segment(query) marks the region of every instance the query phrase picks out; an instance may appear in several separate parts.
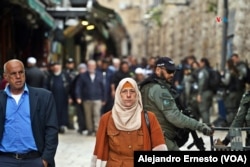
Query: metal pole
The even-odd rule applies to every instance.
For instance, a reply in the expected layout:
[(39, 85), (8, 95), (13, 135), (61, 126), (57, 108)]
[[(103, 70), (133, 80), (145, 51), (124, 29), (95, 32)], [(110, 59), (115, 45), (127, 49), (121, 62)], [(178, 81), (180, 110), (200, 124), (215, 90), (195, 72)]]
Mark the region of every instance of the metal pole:
[(228, 0), (224, 0), (223, 17), (223, 29), (222, 44), (221, 62), (221, 70), (224, 71), (225, 69), (226, 60), (227, 56), (227, 37), (228, 21)]
[(149, 34), (148, 35), (149, 31), (149, 25), (148, 24), (150, 23), (146, 22), (145, 25), (145, 56), (148, 57), (148, 36)]

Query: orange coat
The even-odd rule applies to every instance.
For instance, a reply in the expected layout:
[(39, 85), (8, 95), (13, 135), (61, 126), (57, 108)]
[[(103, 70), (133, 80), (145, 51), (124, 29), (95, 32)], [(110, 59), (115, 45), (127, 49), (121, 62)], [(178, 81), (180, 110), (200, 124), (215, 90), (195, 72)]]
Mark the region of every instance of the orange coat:
[(126, 167), (133, 167), (133, 151), (151, 150), (155, 147), (165, 143), (163, 133), (155, 115), (151, 112), (148, 112), (151, 133), (151, 137), (149, 137), (149, 133), (148, 128), (145, 121), (144, 112), (141, 113), (142, 124), (141, 128), (137, 130), (128, 132), (119, 130), (115, 127), (114, 122), (111, 115), (111, 111), (102, 116), (96, 136), (96, 143), (94, 151), (94, 157), (92, 161), (92, 166), (94, 167), (98, 166), (117, 167), (121, 166)]

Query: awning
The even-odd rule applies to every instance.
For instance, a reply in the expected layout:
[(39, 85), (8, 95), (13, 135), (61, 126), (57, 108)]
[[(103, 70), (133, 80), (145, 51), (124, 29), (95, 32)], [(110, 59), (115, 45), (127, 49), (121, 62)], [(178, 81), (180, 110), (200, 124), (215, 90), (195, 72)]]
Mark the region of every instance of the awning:
[(10, 0), (11, 3), (19, 5), (25, 8), (29, 8), (36, 12), (39, 15), (40, 19), (44, 21), (50, 28), (54, 29), (55, 27), (55, 23), (53, 17), (46, 11), (45, 6), (46, 5), (42, 4), (39, 0)]
[[(92, 36), (100, 38), (106, 41), (110, 41), (111, 37), (116, 43), (121, 43), (122, 40), (127, 39), (128, 35), (124, 26), (121, 18), (118, 13), (115, 12), (115, 10), (102, 6), (98, 2), (94, 0), (88, 4), (89, 0), (71, 0), (72, 4), (72, 7), (46, 7), (47, 12), (55, 18), (67, 20), (74, 19), (79, 21), (78, 25), (73, 26), (69, 25), (64, 29), (64, 35), (68, 37), (72, 37), (76, 35), (82, 35), (83, 33)], [(85, 26), (81, 25), (81, 20), (88, 21), (89, 24), (96, 27), (92, 30), (88, 31)]]
[(45, 9), (45, 6), (38, 0), (28, 0), (28, 4), (32, 9), (38, 13), (43, 21), (53, 29), (55, 28), (55, 26), (54, 19), (49, 15)]

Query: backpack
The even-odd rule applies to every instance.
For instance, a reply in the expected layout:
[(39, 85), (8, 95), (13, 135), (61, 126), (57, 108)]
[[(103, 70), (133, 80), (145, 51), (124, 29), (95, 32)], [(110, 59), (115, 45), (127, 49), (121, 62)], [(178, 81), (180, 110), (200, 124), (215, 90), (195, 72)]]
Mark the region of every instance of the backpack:
[(208, 71), (209, 75), (208, 82), (208, 89), (213, 91), (215, 94), (220, 87), (221, 83), (221, 75), (219, 71), (217, 70), (215, 70), (211, 68), (209, 68)]

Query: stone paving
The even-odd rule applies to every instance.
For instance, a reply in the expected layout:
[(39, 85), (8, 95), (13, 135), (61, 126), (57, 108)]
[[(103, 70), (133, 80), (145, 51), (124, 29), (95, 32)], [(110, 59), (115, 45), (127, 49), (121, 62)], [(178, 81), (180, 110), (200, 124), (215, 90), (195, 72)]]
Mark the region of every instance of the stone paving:
[(90, 162), (92, 155), (95, 143), (95, 137), (91, 136), (86, 136), (78, 134), (77, 132), (72, 130), (68, 130), (65, 134), (60, 134), (59, 137), (59, 143), (57, 151), (55, 158), (56, 163), (56, 167), (88, 167), (90, 166)]

